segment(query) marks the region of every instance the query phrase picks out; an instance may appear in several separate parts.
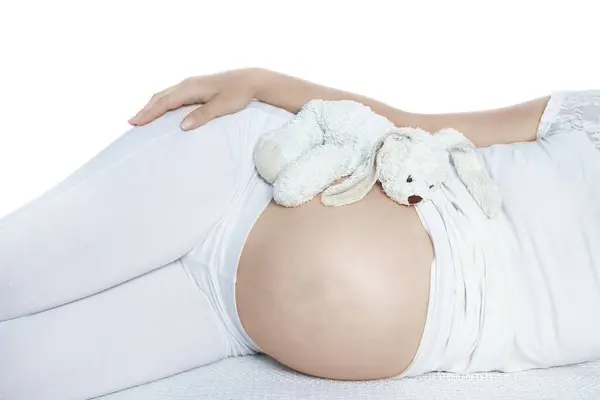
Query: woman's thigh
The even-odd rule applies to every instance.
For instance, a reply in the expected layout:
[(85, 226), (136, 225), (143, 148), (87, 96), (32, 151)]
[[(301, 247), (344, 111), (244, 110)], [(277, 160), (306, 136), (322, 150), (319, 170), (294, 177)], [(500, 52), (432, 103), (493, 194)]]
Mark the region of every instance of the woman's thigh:
[(184, 107), (169, 113), (147, 125), (131, 129), (57, 185), (0, 220), (0, 322), (49, 309), (96, 293), (146, 273), (176, 260), (198, 244), (225, 213), (234, 199), (238, 175), (250, 167), (252, 147), (258, 135), (285, 122), (285, 112), (263, 104), (252, 104), (240, 112), (216, 119), (193, 131), (185, 132), (179, 128), (180, 121), (193, 107)]
[(11, 320), (0, 324), (0, 359), (3, 367), (0, 376), (0, 398), (18, 400), (53, 399), (80, 399), (94, 397), (148, 382), (220, 360), (228, 355), (227, 335), (209, 300), (190, 277), (179, 260), (120, 285), (84, 299), (37, 314)]

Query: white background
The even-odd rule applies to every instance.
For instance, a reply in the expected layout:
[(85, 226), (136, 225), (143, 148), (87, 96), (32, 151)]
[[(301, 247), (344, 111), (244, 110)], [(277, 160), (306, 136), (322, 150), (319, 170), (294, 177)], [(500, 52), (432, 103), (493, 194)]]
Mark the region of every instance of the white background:
[(152, 93), (192, 75), (248, 66), (261, 66), (336, 87), (365, 94), (408, 110), (423, 112), (461, 111), (497, 107), (539, 96), (556, 89), (600, 88), (600, 15), (596, 1), (415, 1), (323, 1), (232, 1), (16, 1), (0, 0), (0, 217), (54, 185), (129, 128), (126, 122)]

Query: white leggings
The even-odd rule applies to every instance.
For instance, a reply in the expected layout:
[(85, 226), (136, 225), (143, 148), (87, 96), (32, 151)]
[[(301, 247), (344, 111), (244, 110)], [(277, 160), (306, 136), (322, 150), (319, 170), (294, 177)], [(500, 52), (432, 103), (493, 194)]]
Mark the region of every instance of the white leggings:
[(250, 354), (259, 350), (244, 332), (237, 316), (234, 291), (238, 260), (247, 232), (272, 197), (271, 187), (257, 176), (252, 161), (252, 149), (259, 135), (284, 123), (292, 113), (254, 101), (243, 111), (216, 119), (193, 131), (185, 132), (179, 128), (180, 120), (194, 108), (190, 106), (173, 111), (145, 126), (131, 129), (54, 187), (0, 220), (0, 399), (20, 400), (85, 399), (109, 393), (175, 374), (231, 356)]

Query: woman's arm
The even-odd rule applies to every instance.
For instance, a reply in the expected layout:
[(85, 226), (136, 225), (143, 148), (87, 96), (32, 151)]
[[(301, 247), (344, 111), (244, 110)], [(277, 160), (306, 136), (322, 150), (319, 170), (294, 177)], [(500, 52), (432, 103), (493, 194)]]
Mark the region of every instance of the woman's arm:
[(496, 109), (473, 112), (442, 114), (425, 114), (409, 113), (368, 97), (328, 87), (279, 73), (267, 70), (257, 69), (254, 73), (258, 82), (256, 96), (258, 100), (283, 108), (291, 112), (297, 112), (309, 100), (317, 98), (328, 100), (354, 100), (362, 103), (370, 107), (377, 113), (386, 117), (399, 126), (417, 126), (426, 130), (433, 132), (446, 127), (451, 127), (460, 131), (479, 147), (486, 147), (494, 144), (518, 142), (535, 140), (537, 128), (541, 116), (550, 97), (546, 96), (518, 104)]
[(540, 118), (548, 100), (548, 96), (542, 97), (519, 104), (492, 110), (447, 114), (422, 114), (406, 112), (368, 97), (325, 86), (276, 72), (260, 68), (245, 69), (228, 71), (216, 74), (187, 78), (180, 83), (155, 94), (146, 105), (129, 122), (134, 125), (144, 125), (168, 111), (187, 104), (202, 103), (203, 105), (188, 115), (182, 122), (182, 128), (186, 130), (193, 129), (219, 116), (242, 110), (253, 98), (295, 113), (306, 103), (313, 99), (338, 100), (355, 100), (369, 106), (377, 113), (386, 117), (399, 126), (417, 126), (432, 132), (442, 128), (451, 127), (462, 132), (479, 147), (486, 147), (494, 144), (530, 141), (535, 139)]

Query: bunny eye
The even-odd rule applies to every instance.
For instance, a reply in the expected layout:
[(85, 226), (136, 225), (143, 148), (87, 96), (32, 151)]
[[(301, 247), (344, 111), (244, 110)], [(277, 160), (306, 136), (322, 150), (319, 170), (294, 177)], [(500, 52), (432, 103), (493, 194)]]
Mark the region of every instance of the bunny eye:
[(413, 179), (411, 175), (409, 175), (406, 180), (407, 183), (409, 183), (413, 182)]
[(430, 185), (429, 187), (430, 189), (434, 187), (434, 185)]

